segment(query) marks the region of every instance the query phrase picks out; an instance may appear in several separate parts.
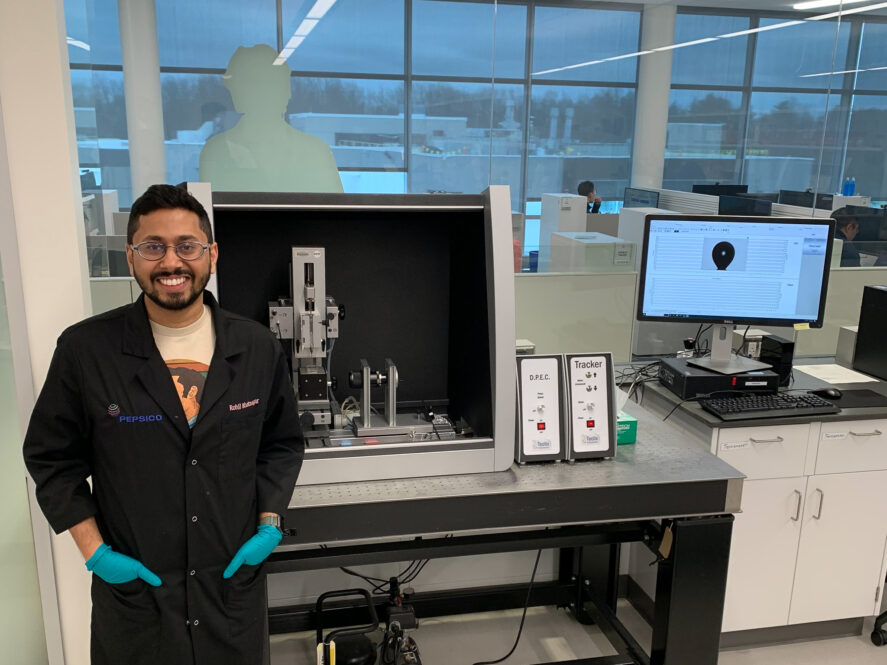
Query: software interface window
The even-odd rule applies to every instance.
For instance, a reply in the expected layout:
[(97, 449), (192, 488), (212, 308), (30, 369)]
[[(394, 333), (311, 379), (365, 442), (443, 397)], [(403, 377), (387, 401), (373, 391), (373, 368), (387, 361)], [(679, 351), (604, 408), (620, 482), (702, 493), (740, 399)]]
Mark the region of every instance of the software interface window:
[(653, 219), (650, 224), (646, 279), (643, 300), (643, 312), (649, 316), (688, 319), (703, 317), (730, 320), (753, 318), (815, 321), (818, 316), (829, 229), (828, 225), (738, 221), (674, 221)]

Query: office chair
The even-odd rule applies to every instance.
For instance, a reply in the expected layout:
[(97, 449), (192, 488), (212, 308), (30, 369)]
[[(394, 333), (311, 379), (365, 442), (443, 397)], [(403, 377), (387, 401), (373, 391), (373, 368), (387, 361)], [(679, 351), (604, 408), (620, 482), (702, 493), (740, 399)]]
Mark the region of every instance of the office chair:
[(875, 621), (873, 630), (870, 637), (874, 645), (879, 646), (884, 646), (887, 642), (887, 630), (884, 630), (884, 625), (887, 624), (887, 610), (878, 616)]

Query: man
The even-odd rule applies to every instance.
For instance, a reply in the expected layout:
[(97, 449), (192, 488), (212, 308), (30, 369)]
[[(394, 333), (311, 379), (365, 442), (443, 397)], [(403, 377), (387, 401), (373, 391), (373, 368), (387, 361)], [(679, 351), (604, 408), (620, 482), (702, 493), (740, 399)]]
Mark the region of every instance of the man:
[(143, 291), (137, 302), (78, 323), (62, 333), (25, 438), (24, 455), (43, 511), (56, 533), (69, 530), (92, 573), (92, 664), (254, 665), (264, 661), (266, 601), (261, 563), (281, 540), (280, 517), (285, 513), (301, 463), (304, 446), (287, 365), (277, 340), (259, 324), (221, 310), (213, 296), (204, 289), (219, 257), (205, 209), (190, 194), (176, 187), (155, 184), (134, 202), (129, 218), (127, 256), (131, 272)]
[(860, 255), (858, 249), (852, 241), (857, 236), (859, 229), (858, 219), (846, 206), (832, 212), (831, 217), (836, 220), (836, 228), (835, 237), (843, 241), (840, 265), (843, 267), (858, 267), (861, 265), (860, 260)]
[(590, 181), (583, 181), (578, 186), (577, 192), (580, 196), (584, 196), (587, 198), (588, 206), (587, 213), (599, 213), (602, 201), (601, 197), (596, 195), (594, 183)]

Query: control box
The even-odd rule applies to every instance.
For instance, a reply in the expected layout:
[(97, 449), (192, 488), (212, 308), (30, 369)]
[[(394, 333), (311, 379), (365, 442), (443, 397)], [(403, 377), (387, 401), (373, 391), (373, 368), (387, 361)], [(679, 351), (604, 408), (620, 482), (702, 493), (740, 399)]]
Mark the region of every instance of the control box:
[(566, 455), (567, 460), (610, 457), (615, 455), (617, 435), (616, 420), (616, 410), (614, 401), (615, 389), (612, 355), (608, 353), (591, 354), (567, 354), (564, 358), (566, 379), (568, 439)]
[(564, 386), (563, 357), (559, 355), (517, 356), (517, 419), (515, 460), (519, 462), (566, 459), (566, 429), (564, 419)]

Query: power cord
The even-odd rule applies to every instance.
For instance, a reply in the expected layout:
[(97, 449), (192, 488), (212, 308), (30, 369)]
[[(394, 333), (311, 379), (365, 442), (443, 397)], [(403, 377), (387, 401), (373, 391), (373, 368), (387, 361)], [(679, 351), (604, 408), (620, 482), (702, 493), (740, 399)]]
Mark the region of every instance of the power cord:
[(528, 608), (536, 573), (542, 550), (540, 548), (537, 553), (527, 592), (525, 603), (516, 639), (510, 651), (504, 656), (496, 660), (476, 662), (472, 665), (494, 665), (502, 662), (508, 659), (514, 652), (520, 640)]
[(745, 340), (750, 328), (750, 325), (747, 325), (742, 335), (742, 339), (738, 348), (734, 350), (734, 354), (738, 356), (743, 352), (743, 350), (746, 346), (747, 341)]

